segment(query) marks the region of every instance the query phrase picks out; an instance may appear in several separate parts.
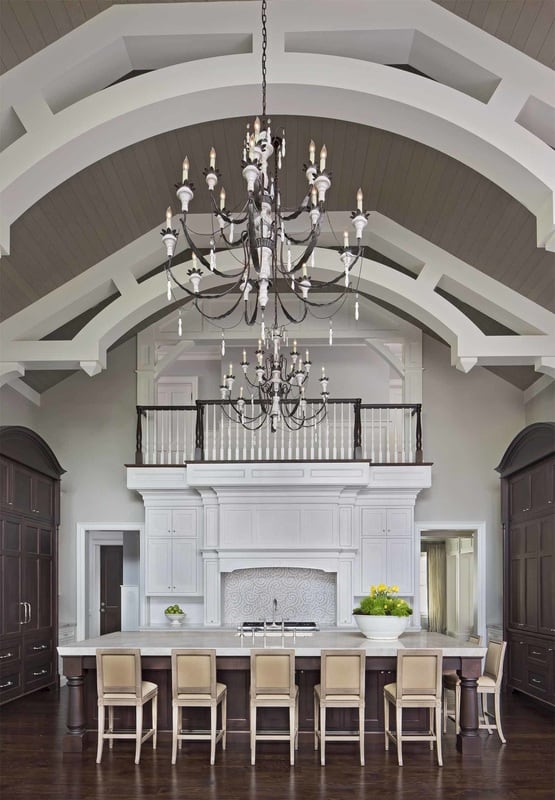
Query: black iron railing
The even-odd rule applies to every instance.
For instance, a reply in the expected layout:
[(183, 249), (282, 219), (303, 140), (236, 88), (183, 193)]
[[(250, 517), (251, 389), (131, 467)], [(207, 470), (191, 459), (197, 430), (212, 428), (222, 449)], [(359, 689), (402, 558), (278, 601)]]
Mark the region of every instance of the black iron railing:
[[(272, 432), (268, 421), (256, 430), (248, 430), (232, 418), (234, 414), (230, 401), (214, 400), (198, 401), (193, 405), (169, 406), (137, 406), (136, 464), (173, 465), (196, 461), (235, 462), (242, 461), (348, 461), (361, 460), (384, 464), (414, 464), (423, 462), (421, 404), (365, 404), (359, 399), (328, 399), (326, 418), (316, 426), (290, 430), (282, 421), (276, 432)], [(320, 400), (307, 400), (307, 416), (319, 406)], [(260, 401), (248, 400), (255, 408)]]

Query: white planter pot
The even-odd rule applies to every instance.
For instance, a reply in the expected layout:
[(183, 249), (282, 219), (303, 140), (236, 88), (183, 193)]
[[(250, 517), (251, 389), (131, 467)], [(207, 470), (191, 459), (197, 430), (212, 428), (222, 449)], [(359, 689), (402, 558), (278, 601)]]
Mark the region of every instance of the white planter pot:
[(383, 616), (364, 615), (354, 614), (354, 619), (363, 635), (370, 639), (385, 640), (396, 640), (404, 631), (408, 625), (409, 617)]

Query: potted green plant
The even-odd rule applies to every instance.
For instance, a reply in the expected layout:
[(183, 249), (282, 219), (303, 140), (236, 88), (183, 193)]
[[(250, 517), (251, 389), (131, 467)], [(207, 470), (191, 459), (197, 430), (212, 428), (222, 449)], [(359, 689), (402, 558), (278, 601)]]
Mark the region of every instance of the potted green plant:
[(373, 639), (392, 640), (397, 639), (406, 628), (409, 616), (414, 612), (407, 601), (396, 596), (399, 590), (397, 585), (388, 586), (382, 583), (378, 585), (371, 585), (369, 594), (361, 599), (358, 606), (352, 611), (356, 623), (363, 634), (368, 638)]

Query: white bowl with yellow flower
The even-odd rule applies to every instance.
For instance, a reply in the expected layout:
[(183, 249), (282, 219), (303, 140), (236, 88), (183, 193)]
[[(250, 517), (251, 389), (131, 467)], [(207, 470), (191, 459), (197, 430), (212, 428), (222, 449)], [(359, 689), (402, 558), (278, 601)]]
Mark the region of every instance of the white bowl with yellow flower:
[(362, 634), (370, 639), (385, 640), (396, 640), (406, 629), (412, 609), (406, 600), (396, 596), (399, 591), (399, 587), (395, 585), (388, 586), (384, 583), (370, 586), (370, 594), (360, 600), (359, 604), (353, 611), (354, 619)]

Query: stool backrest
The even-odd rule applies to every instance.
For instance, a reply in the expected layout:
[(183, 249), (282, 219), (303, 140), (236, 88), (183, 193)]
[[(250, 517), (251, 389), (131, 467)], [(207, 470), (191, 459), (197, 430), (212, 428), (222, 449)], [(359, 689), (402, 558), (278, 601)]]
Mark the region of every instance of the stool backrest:
[(397, 673), (396, 682), (398, 699), (415, 695), (428, 695), (432, 697), (441, 698), (442, 690), (442, 650), (422, 649), (421, 650), (397, 651)]
[(484, 670), (484, 674), (490, 677), (495, 681), (496, 685), (500, 685), (503, 673), (503, 665), (506, 647), (506, 642), (502, 641), (490, 640), (487, 650)]
[(174, 649), (171, 653), (172, 679), (172, 696), (175, 700), (179, 694), (202, 694), (215, 698), (217, 693), (216, 682), (216, 649)]
[(109, 694), (128, 694), (133, 697), (140, 697), (142, 684), (141, 667), (141, 657), (139, 648), (115, 649), (97, 649), (96, 654), (97, 676), (97, 692), (99, 697)]
[(328, 695), (344, 695), (351, 698), (355, 696), (363, 699), (365, 695), (365, 661), (366, 655), (364, 651), (351, 649), (352, 650), (321, 650), (321, 695), (323, 699)]
[(250, 664), (251, 668), (251, 681), (250, 692), (252, 697), (262, 694), (288, 695), (293, 699), (295, 691), (295, 675), (294, 671), (295, 659), (295, 651), (291, 649), (280, 649), (279, 651), (257, 650), (251, 650)]

